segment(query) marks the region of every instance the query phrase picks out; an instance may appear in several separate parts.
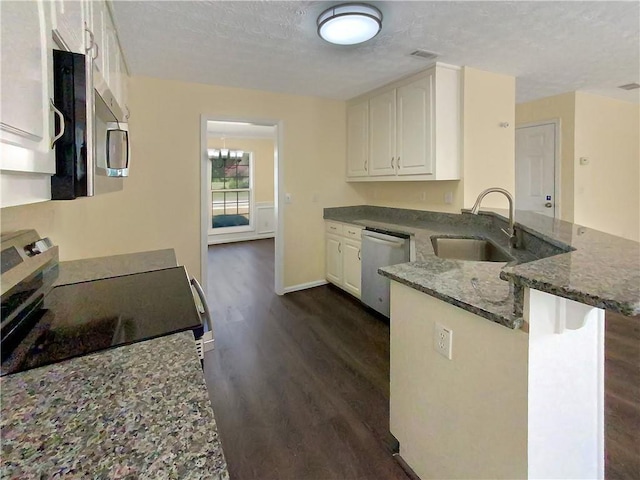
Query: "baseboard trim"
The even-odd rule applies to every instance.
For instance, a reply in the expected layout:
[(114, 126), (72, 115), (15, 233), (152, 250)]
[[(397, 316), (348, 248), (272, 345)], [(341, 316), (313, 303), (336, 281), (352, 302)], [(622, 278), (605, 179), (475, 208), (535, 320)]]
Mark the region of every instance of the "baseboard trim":
[(284, 288), (284, 294), (290, 293), (298, 291), (325, 285), (328, 283), (325, 279), (311, 282), (290, 286)]
[(229, 243), (247, 241), (264, 239), (269, 238), (274, 238), (275, 236), (274, 232), (267, 233), (261, 234), (239, 235), (237, 237), (229, 238), (221, 238), (217, 239), (212, 235), (208, 237), (208, 245), (212, 245)]
[(406, 462), (401, 456), (399, 453), (396, 453), (392, 456), (404, 471), (406, 473), (410, 480), (421, 480), (420, 478)]

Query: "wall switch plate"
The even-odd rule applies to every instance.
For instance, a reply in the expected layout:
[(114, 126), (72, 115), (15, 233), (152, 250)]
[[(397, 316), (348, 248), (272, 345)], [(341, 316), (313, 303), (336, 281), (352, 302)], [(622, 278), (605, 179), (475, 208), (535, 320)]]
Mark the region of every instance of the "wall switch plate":
[(446, 192), (444, 195), (444, 203), (447, 204), (452, 204), (453, 202), (453, 192)]
[(452, 359), (452, 340), (453, 332), (449, 329), (438, 323), (435, 323), (434, 328), (434, 350), (450, 360)]

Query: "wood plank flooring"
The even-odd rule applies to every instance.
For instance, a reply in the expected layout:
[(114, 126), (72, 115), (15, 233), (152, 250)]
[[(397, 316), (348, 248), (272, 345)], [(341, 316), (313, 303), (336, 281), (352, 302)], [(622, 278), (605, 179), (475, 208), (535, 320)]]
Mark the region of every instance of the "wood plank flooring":
[(253, 479), (408, 479), (387, 449), (389, 378), (389, 327), (378, 318), (371, 315), (345, 294), (329, 286), (320, 287), (279, 297), (273, 293), (273, 239), (209, 247), (208, 297), (214, 319), (216, 347), (205, 359), (205, 373), (231, 477), (238, 480)]
[[(389, 326), (339, 290), (328, 285), (279, 297), (273, 293), (274, 240), (258, 241), (212, 246), (209, 250), (208, 297), (214, 319), (217, 349), (205, 355), (205, 374), (231, 476), (233, 480), (268, 479), (322, 480), (327, 479), (408, 479), (388, 452)], [(606, 341), (606, 479), (640, 479), (640, 320), (607, 314)]]

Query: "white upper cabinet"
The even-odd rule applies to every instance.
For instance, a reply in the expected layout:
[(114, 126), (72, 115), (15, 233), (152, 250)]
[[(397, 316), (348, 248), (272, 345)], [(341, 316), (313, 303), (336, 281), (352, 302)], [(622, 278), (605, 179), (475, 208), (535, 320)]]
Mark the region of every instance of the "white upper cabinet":
[(433, 125), (432, 116), (434, 112), (432, 107), (433, 89), (433, 74), (429, 73), (423, 78), (397, 89), (397, 175), (408, 175), (433, 174)]
[(59, 48), (76, 53), (85, 54), (85, 23), (90, 22), (90, 3), (76, 0), (56, 0), (50, 3), (52, 28), (53, 37)]
[(48, 7), (43, 1), (15, 2), (10, 1), (0, 1), (1, 24), (0, 43), (1, 72), (0, 77), (2, 95), (0, 99), (0, 142), (1, 148), (0, 169), (4, 172), (55, 173), (55, 156), (51, 146), (53, 130), (53, 115), (50, 105), (50, 98), (53, 97), (51, 41)]
[[(348, 102), (347, 135), (347, 181), (460, 180), (461, 142), (461, 88), (460, 71), (459, 67), (437, 64), (426, 71), (395, 82)], [(364, 153), (368, 158), (366, 171), (354, 169), (351, 164), (355, 152), (363, 151), (352, 145), (359, 145), (361, 140), (349, 116), (353, 109), (367, 103), (369, 112), (368, 152)]]
[(95, 59), (94, 65), (103, 77), (104, 81), (108, 83), (108, 59), (107, 28), (107, 19), (109, 15), (107, 8), (106, 3), (102, 1), (89, 2), (91, 7), (90, 22), (88, 26), (92, 36), (93, 47), (92, 52)]
[(390, 91), (376, 96), (369, 100), (369, 176), (391, 175), (395, 174), (396, 124), (396, 93), (394, 89)]
[(347, 176), (356, 176), (367, 175), (368, 168), (369, 108), (369, 102), (365, 101), (347, 107)]

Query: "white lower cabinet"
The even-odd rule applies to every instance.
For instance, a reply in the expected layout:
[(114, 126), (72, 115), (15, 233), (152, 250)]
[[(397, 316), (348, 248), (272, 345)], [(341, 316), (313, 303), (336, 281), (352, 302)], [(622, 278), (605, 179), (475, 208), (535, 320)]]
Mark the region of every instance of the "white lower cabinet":
[(326, 252), (326, 279), (332, 283), (358, 298), (361, 296), (361, 243), (360, 239), (361, 227), (335, 222), (326, 221), (326, 232), (325, 238)]
[(347, 239), (344, 240), (343, 255), (343, 288), (360, 299), (361, 293), (361, 242)]

